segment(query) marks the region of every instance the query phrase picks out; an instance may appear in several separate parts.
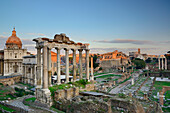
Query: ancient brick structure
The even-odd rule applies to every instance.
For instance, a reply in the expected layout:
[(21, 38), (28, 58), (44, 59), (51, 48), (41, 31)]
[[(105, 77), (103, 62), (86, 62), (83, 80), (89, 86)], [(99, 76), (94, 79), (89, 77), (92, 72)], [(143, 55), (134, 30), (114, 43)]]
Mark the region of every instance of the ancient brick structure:
[(169, 90), (170, 90), (170, 86), (163, 86), (162, 89), (163, 90), (159, 92), (159, 101), (160, 105), (162, 105), (163, 107), (164, 101), (163, 103), (164, 99), (163, 101), (164, 93)]

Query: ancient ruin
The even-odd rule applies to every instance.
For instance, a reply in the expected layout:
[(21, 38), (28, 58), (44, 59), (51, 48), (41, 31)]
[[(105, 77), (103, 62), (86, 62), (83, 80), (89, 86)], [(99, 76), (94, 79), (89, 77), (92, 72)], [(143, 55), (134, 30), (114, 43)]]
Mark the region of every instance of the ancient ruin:
[[(82, 51), (85, 50), (86, 54), (86, 78), (89, 82), (90, 79), (89, 74), (89, 44), (76, 43), (68, 38), (66, 35), (62, 33), (63, 34), (56, 34), (54, 37), (54, 39), (44, 38), (37, 38), (32, 40), (36, 42), (37, 56), (37, 80), (36, 97), (40, 102), (45, 103), (49, 105), (52, 105), (51, 98), (51, 94), (49, 89), (48, 88), (51, 84), (52, 83), (48, 80), (51, 80), (51, 49), (54, 48), (57, 50), (57, 84), (61, 84), (60, 75), (61, 75), (60, 66), (60, 50), (63, 49), (65, 50), (66, 60), (66, 83), (70, 82), (69, 81), (69, 59), (68, 54), (69, 56), (69, 50), (72, 50), (73, 52), (73, 81), (76, 81), (76, 52), (78, 49), (79, 53), (79, 67), (80, 79), (83, 79), (82, 70)], [(41, 48), (43, 51), (42, 57), (43, 61), (43, 66), (42, 70), (41, 69)], [(42, 78), (41, 76), (41, 72), (43, 70)]]

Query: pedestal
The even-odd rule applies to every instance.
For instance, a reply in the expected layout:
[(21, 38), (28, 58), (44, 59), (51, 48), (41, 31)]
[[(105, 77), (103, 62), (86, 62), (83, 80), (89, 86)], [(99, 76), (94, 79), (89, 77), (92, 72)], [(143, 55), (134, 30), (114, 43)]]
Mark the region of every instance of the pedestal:
[(49, 89), (44, 89), (36, 88), (36, 97), (37, 101), (38, 101), (44, 104), (47, 104), (49, 107), (52, 106), (52, 102), (51, 93)]

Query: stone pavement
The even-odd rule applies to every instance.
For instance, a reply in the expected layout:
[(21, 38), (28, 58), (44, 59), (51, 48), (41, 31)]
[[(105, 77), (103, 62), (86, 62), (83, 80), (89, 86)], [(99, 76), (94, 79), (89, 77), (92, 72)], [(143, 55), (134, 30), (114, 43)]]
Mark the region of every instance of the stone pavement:
[(39, 107), (35, 107), (27, 106), (23, 104), (23, 99), (29, 95), (21, 97), (20, 97), (14, 100), (12, 100), (9, 102), (7, 103), (9, 104), (17, 107), (22, 108), (32, 113), (57, 113), (57, 112), (50, 110), (46, 108)]
[(35, 111), (28, 106), (24, 105), (22, 101), (23, 101), (23, 99), (27, 96), (22, 96), (24, 97), (18, 97), (17, 99), (13, 100), (11, 100), (8, 104), (21, 108), (22, 108), (28, 111), (33, 111), (31, 112)]
[(117, 75), (121, 75), (123, 74), (119, 73), (113, 72), (115, 73), (110, 73), (98, 75), (94, 76), (94, 78), (99, 77), (105, 75), (113, 74)]
[[(109, 93), (113, 94), (117, 94), (118, 93), (125, 88), (130, 84), (131, 84), (132, 78), (123, 83), (118, 85), (118, 86), (112, 89)], [(134, 79), (135, 79), (140, 75), (137, 73), (132, 74), (134, 75)]]

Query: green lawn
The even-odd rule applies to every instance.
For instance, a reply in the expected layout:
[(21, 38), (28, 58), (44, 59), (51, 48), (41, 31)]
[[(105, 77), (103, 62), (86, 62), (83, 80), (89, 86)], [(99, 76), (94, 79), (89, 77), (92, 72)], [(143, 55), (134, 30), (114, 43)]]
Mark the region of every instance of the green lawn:
[(37, 99), (34, 97), (30, 98), (25, 99), (25, 101), (32, 101), (33, 102)]
[(105, 74), (108, 74), (106, 73), (98, 73), (94, 74), (94, 76)]
[(2, 108), (7, 111), (12, 112), (16, 111), (12, 109), (7, 107), (0, 104), (0, 108)]

